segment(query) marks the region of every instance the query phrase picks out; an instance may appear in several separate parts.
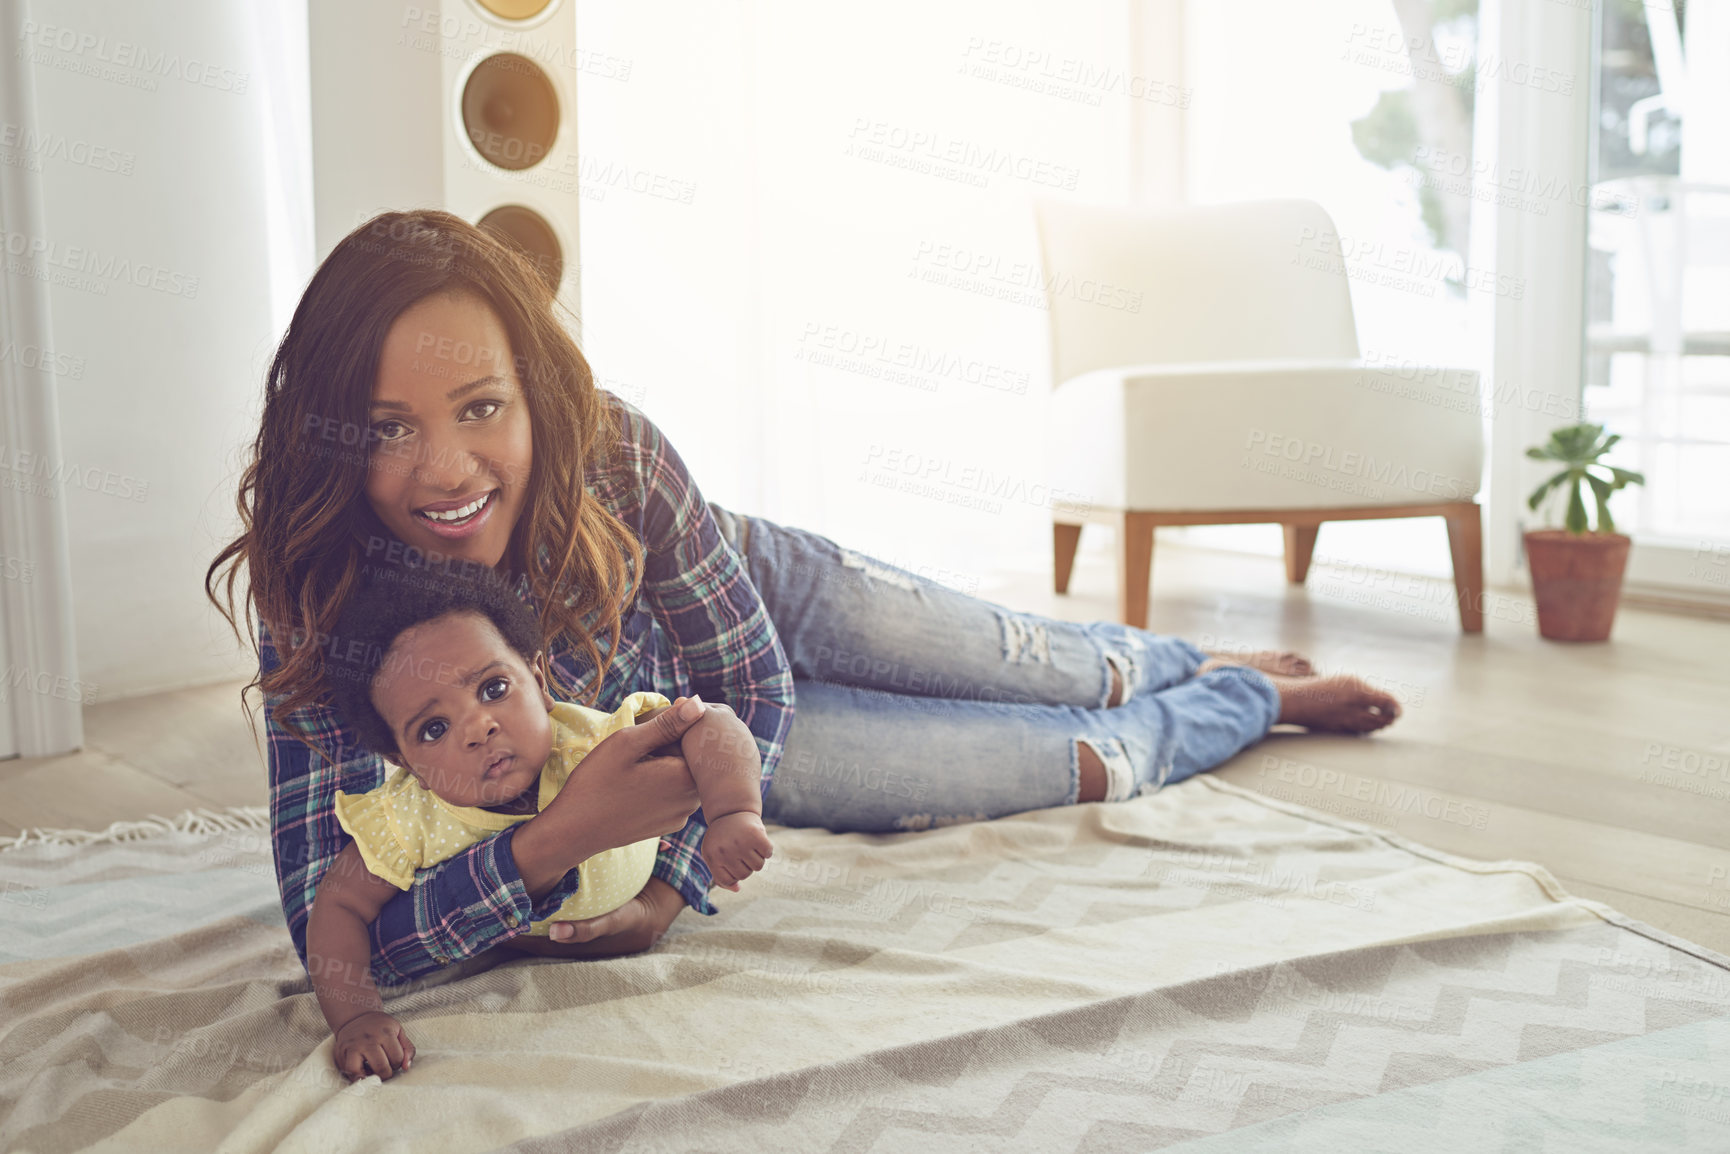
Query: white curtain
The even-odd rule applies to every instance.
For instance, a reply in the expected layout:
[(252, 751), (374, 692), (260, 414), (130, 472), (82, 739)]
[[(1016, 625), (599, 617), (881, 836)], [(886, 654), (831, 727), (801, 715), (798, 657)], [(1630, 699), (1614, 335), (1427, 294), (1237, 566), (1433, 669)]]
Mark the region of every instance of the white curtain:
[(76, 369), (54, 383), (61, 419), (54, 443), (32, 446), (61, 468), (54, 498), (66, 518), (71, 564), (61, 583), (74, 608), (78, 677), (102, 700), (224, 679), (245, 673), (244, 658), (203, 594), (204, 569), (237, 528), (233, 504), (244, 446), (255, 432), (264, 368), (310, 266), (303, 0), (281, 3), (188, 0), (169, 6), (125, 0), (64, 0), (30, 5), (4, 32), (8, 51), (30, 54), (40, 146), (30, 151), (43, 188), (42, 230), (55, 349)]

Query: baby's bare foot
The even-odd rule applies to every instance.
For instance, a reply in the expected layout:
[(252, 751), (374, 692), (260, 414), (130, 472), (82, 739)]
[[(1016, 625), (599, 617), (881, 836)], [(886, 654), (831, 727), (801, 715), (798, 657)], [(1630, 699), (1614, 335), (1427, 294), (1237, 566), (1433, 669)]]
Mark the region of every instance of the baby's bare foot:
[(1280, 693), (1279, 722), (1301, 725), (1313, 730), (1352, 733), (1367, 733), (1384, 727), (1399, 717), (1401, 711), (1397, 699), (1351, 675), (1306, 678), (1267, 674)]
[(1292, 651), (1264, 650), (1238, 654), (1206, 651), (1211, 659), (1198, 670), (1198, 674), (1226, 665), (1242, 665), (1255, 668), (1265, 673), (1295, 677), (1306, 677), (1314, 674), (1315, 670), (1310, 661), (1302, 655)]
[(712, 823), (701, 844), (701, 852), (717, 884), (736, 892), (740, 881), (763, 868), (765, 861), (772, 856), (773, 846), (758, 814), (747, 812), (739, 812), (718, 818)]

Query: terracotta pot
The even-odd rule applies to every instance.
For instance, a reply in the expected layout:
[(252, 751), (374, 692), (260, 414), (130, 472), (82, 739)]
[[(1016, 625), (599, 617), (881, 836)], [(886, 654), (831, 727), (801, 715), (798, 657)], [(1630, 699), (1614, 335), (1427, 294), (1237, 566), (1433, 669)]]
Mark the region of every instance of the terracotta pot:
[(1540, 636), (1548, 639), (1567, 641), (1604, 641), (1610, 636), (1632, 539), (1620, 533), (1571, 534), (1565, 530), (1534, 530), (1523, 535), (1536, 601)]

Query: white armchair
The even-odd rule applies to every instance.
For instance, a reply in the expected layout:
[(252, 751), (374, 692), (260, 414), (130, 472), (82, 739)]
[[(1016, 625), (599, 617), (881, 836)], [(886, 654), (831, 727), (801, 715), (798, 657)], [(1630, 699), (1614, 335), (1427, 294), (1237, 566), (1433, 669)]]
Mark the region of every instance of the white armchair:
[(1482, 630), (1481, 512), (1476, 502), (1484, 451), (1476, 371), (1361, 361), (1347, 281), (1333, 224), (1320, 205), (1300, 200), (1275, 200), (1157, 211), (1042, 201), (1035, 204), (1049, 314), (1053, 388), (1048, 421), (1052, 489), (1075, 498), (1054, 512), (1055, 591), (1066, 593), (1083, 522), (1119, 527), (1119, 615), (1126, 624), (1146, 626), (1155, 526), (1279, 522), (1284, 528), (1287, 579), (1302, 584), (1323, 521), (1438, 516), (1446, 520), (1462, 630)]

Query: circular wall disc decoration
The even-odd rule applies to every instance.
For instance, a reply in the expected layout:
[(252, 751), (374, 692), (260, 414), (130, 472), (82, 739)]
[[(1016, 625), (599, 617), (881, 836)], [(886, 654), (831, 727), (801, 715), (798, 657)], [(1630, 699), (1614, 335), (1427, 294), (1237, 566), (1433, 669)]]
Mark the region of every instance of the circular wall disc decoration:
[(504, 20), (524, 20), (534, 17), (549, 7), (552, 0), (476, 0), (483, 9)]
[(469, 76), (463, 91), (461, 107), (464, 129), (479, 154), (495, 166), (509, 170), (524, 170), (545, 158), (556, 140), (560, 117), (559, 99), (552, 81), (536, 63), (517, 53), (497, 53), (480, 62)]
[(562, 280), (563, 260), (562, 247), (552, 227), (540, 213), (522, 205), (506, 205), (490, 211), (478, 223), (478, 227), (487, 230), (517, 249), (527, 257), (552, 291), (556, 293)]

